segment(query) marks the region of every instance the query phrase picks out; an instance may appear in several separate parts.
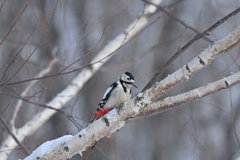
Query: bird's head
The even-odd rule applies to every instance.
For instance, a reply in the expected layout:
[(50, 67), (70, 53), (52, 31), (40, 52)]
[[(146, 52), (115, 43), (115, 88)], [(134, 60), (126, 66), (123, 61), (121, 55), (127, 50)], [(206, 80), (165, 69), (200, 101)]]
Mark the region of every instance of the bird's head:
[(126, 84), (131, 87), (132, 86), (136, 87), (136, 88), (138, 87), (134, 84), (135, 82), (133, 75), (129, 72), (126, 72), (122, 74), (120, 78), (120, 80), (124, 82)]

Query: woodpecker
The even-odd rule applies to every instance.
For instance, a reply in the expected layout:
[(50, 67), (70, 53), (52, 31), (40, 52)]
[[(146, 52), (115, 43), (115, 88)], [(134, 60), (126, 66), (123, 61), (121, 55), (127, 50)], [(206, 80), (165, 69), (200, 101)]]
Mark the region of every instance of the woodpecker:
[(125, 72), (120, 76), (119, 80), (115, 82), (111, 85), (108, 88), (105, 92), (103, 97), (98, 106), (95, 114), (90, 123), (100, 118), (106, 114), (114, 108), (127, 101), (131, 98), (131, 87), (133, 86), (137, 88), (137, 87), (134, 83), (135, 81), (133, 75), (129, 72)]

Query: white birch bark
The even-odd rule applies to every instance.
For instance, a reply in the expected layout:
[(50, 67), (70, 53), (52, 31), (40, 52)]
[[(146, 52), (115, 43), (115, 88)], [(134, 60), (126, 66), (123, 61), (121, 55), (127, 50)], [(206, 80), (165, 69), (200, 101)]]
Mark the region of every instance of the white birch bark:
[(213, 45), (206, 49), (200, 54), (186, 65), (164, 79), (160, 82), (158, 82), (149, 89), (144, 92), (137, 95), (129, 101), (123, 104), (123, 106), (113, 110), (105, 116), (91, 124), (86, 128), (81, 131), (72, 138), (60, 143), (55, 147), (38, 159), (66, 159), (84, 151), (90, 148), (95, 142), (104, 137), (108, 136), (117, 131), (122, 127), (129, 121), (138, 117), (143, 116), (153, 115), (170, 109), (174, 107), (178, 106), (221, 90), (226, 89), (240, 82), (240, 72), (207, 85), (182, 94), (176, 96), (170, 97), (154, 102), (153, 101), (160, 97), (163, 94), (173, 87), (189, 79), (196, 73), (203, 68), (210, 64), (211, 61), (215, 58), (221, 53), (225, 53), (234, 47), (239, 43), (240, 39), (240, 25), (234, 31), (221, 40), (217, 41)]
[[(117, 131), (127, 123), (132, 117), (139, 116), (145, 116), (154, 115), (168, 110), (178, 106), (182, 104), (188, 103), (192, 101), (203, 97), (208, 95), (228, 88), (240, 82), (240, 71), (230, 76), (209, 84), (205, 86), (197, 88), (191, 91), (175, 96), (166, 98), (150, 104), (146, 107), (140, 109), (137, 105), (137, 103), (134, 103), (134, 98), (127, 103), (125, 103), (122, 110), (120, 110), (120, 116), (118, 113), (117, 109), (115, 109), (105, 116), (99, 120), (98, 120), (91, 124), (85, 129), (81, 131), (76, 135), (70, 139), (66, 141), (59, 144), (46, 154), (41, 157), (35, 158), (37, 160), (55, 159), (62, 160), (67, 159), (90, 148), (95, 142), (104, 137), (108, 136)], [(25, 159), (28, 160), (28, 158)]]

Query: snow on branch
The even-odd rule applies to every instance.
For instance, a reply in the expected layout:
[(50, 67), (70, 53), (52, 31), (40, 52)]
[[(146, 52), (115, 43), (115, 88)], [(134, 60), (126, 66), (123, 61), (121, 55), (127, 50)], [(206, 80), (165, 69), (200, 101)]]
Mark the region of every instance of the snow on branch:
[[(221, 40), (216, 42), (183, 67), (178, 70), (164, 79), (160, 82), (158, 82), (149, 89), (142, 93), (137, 94), (134, 98), (108, 113), (107, 115), (98, 120), (93, 123), (89, 124), (89, 126), (81, 131), (73, 137), (68, 140), (59, 143), (49, 151), (44, 154), (37, 159), (66, 159), (84, 151), (91, 148), (98, 140), (106, 136), (111, 136), (111, 134), (117, 131), (122, 127), (129, 121), (138, 117), (152, 115), (166, 111), (176, 106), (190, 102), (198, 98), (201, 98), (205, 96), (230, 87), (235, 84), (240, 83), (240, 72), (207, 85), (182, 94), (172, 97), (168, 97), (164, 99), (159, 101), (153, 102), (167, 91), (177, 85), (189, 79), (196, 73), (203, 68), (210, 64), (211, 61), (220, 54), (227, 52), (238, 44), (240, 39), (240, 26), (227, 36)], [(30, 155), (32, 159), (37, 158)]]

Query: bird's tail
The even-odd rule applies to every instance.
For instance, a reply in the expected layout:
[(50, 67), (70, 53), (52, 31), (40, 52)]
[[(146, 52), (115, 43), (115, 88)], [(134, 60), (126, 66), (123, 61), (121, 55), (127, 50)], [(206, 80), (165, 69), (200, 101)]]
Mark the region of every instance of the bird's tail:
[(96, 119), (96, 117), (94, 115), (91, 119), (90, 123), (93, 123)]
[(109, 109), (101, 109), (95, 113), (93, 118), (91, 119), (90, 123), (91, 123), (105, 115), (113, 109), (113, 108)]

